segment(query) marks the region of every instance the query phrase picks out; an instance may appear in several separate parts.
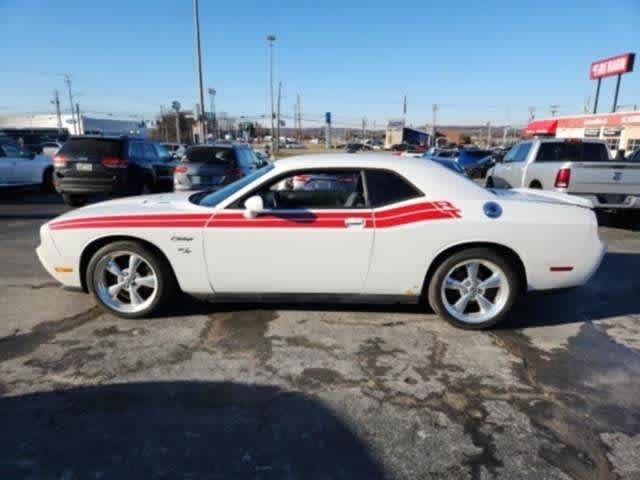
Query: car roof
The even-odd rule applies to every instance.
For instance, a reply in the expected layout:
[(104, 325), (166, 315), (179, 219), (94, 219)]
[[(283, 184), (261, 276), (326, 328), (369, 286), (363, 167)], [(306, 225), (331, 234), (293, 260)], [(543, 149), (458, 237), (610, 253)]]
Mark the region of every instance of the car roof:
[(444, 200), (456, 198), (491, 199), (491, 195), (486, 189), (436, 163), (417, 157), (401, 157), (386, 153), (351, 154), (345, 153), (311, 154), (295, 156), (280, 160), (274, 161), (274, 175), (298, 169), (342, 168), (347, 169), (380, 169), (394, 171), (401, 175), (434, 198)]

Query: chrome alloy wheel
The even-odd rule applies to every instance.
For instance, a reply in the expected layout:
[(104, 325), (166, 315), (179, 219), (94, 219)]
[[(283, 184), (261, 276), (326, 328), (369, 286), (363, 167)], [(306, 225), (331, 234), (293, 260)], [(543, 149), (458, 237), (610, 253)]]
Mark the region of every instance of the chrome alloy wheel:
[(473, 324), (489, 321), (502, 312), (509, 298), (510, 288), (505, 272), (497, 265), (490, 261), (482, 259), (470, 259), (459, 263), (449, 270), (441, 286), (441, 298), (444, 306), (449, 314), (461, 322)]
[(137, 313), (147, 308), (154, 300), (158, 294), (158, 277), (150, 262), (140, 255), (129, 251), (116, 251), (109, 253), (100, 259), (95, 268), (93, 278), (95, 292), (101, 301), (110, 308), (118, 312), (127, 313)]

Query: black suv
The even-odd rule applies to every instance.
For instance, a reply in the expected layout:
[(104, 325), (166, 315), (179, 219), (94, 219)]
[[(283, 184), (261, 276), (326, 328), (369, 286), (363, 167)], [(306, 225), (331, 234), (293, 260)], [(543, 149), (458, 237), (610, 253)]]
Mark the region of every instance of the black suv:
[(151, 140), (131, 137), (78, 136), (69, 139), (62, 147), (54, 158), (54, 185), (58, 193), (62, 194), (65, 203), (72, 206), (83, 206), (87, 201), (88, 195), (98, 193), (106, 193), (114, 195), (134, 195), (172, 189), (173, 171), (176, 163), (165, 148)]

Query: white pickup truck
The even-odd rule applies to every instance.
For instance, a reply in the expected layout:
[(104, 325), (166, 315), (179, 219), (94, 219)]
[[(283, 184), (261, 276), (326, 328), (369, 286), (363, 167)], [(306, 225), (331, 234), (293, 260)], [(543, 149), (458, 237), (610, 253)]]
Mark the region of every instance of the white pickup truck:
[(579, 196), (590, 200), (595, 208), (631, 211), (637, 214), (640, 210), (640, 162), (620, 162), (611, 160), (609, 151), (605, 143), (600, 141), (549, 138), (528, 140), (517, 144), (507, 153), (502, 162), (498, 163), (488, 171), (486, 181), (487, 188), (529, 188), (555, 191)]

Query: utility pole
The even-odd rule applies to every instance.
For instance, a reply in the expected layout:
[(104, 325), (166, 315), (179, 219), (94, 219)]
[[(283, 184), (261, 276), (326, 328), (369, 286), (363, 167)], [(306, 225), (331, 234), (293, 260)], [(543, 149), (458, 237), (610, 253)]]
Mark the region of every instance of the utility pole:
[(216, 137), (217, 139), (217, 126), (216, 121), (215, 104), (215, 100), (216, 90), (217, 89), (209, 87), (208, 91), (210, 98), (210, 105), (212, 120), (212, 133), (215, 139)]
[(528, 107), (529, 115), (529, 121), (533, 121), (535, 118), (536, 107), (534, 106), (530, 106)]
[(172, 104), (172, 109), (174, 109), (176, 114), (176, 143), (180, 144), (181, 142), (180, 125), (179, 114), (181, 106), (179, 102), (177, 101), (173, 101)]
[(437, 146), (437, 140), (436, 135), (437, 137), (436, 128), (436, 112), (438, 111), (439, 107), (437, 104), (433, 104), (432, 107), (432, 146)]
[(202, 69), (200, 36), (199, 13), (199, 0), (194, 0), (193, 3), (194, 10), (195, 32), (196, 53), (197, 61), (198, 78), (199, 98), (200, 100), (198, 116), (200, 120), (201, 143), (206, 143), (207, 129), (205, 114), (203, 80)]
[(559, 105), (552, 104), (554, 105), (550, 105), (550, 112), (552, 117), (555, 117), (558, 111), (559, 107)]
[(276, 141), (276, 152), (279, 153), (279, 149), (280, 145), (279, 141), (280, 139), (280, 128), (281, 122), (280, 118), (281, 98), (282, 83), (280, 81), (278, 85), (277, 108), (277, 117), (276, 136), (277, 134)]
[(165, 142), (169, 143), (168, 134), (168, 128), (166, 122), (165, 114), (163, 105), (160, 105), (160, 116), (161, 122), (162, 134), (164, 141)]
[(58, 90), (54, 90), (54, 98), (51, 102), (55, 107), (56, 111), (58, 130), (59, 135), (61, 135), (63, 126), (62, 125), (62, 121), (60, 103), (59, 94)]
[(301, 109), (300, 96), (301, 95), (297, 94), (296, 109), (295, 115), (296, 121), (296, 133), (297, 141), (300, 142), (302, 141), (302, 130)]
[(83, 134), (83, 130), (81, 120), (80, 112), (80, 108), (78, 103), (75, 104), (76, 111), (76, 115), (78, 122), (78, 134)]
[(74, 106), (72, 92), (71, 83), (71, 79), (69, 74), (64, 74), (64, 80), (66, 85), (67, 85), (69, 101), (69, 105), (72, 121), (74, 128), (74, 134), (77, 135), (78, 131), (76, 120), (74, 114)]
[(487, 147), (490, 147), (491, 145), (491, 123), (489, 120), (487, 123)]
[(270, 33), (266, 38), (269, 43), (269, 80), (270, 102), (271, 131), (271, 140), (272, 146), (271, 150), (274, 154), (276, 150), (275, 136), (274, 119), (274, 98), (273, 75), (273, 45), (276, 40), (276, 36)]
[(363, 117), (362, 120), (362, 140), (364, 141), (366, 137), (366, 129), (367, 121), (366, 117)]

